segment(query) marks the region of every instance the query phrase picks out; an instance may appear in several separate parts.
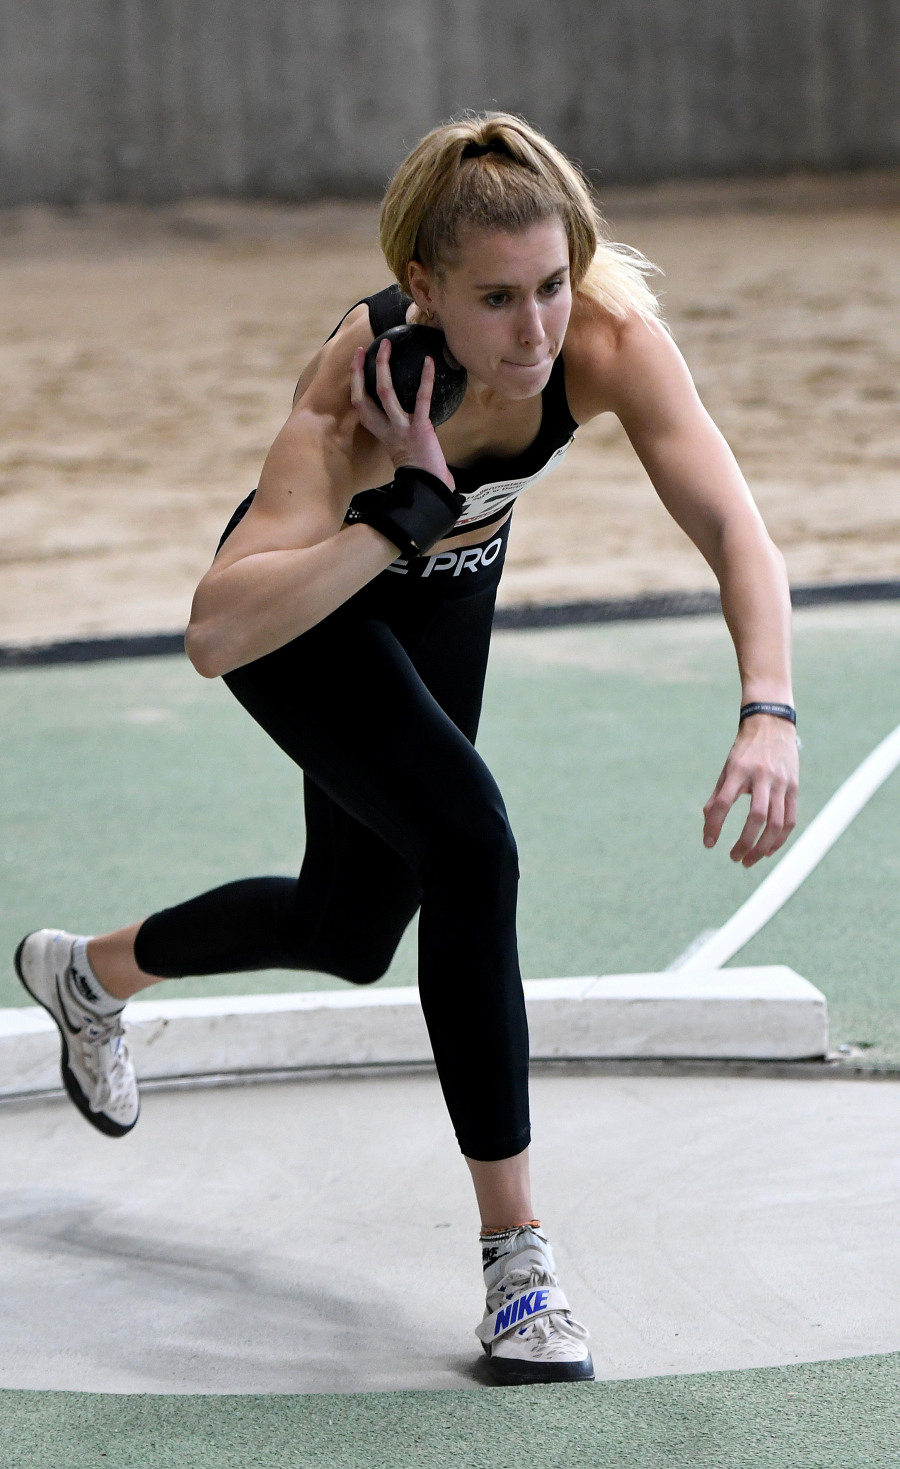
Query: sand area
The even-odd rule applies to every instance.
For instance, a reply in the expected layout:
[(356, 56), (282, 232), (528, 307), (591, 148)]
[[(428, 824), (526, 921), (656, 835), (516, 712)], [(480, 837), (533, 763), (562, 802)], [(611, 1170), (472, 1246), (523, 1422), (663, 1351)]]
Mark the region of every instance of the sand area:
[[(199, 200), (161, 207), (21, 208), (0, 213), (0, 643), (183, 628), (192, 592), (231, 510), (254, 484), (269, 444), (286, 416), (298, 372), (349, 305), (389, 281), (375, 242), (376, 206), (341, 202), (301, 206)], [(667, 316), (707, 404), (737, 454), (796, 584), (900, 577), (900, 170), (830, 178), (670, 185), (608, 191), (605, 204), (616, 237), (640, 248), (666, 272), (660, 281)], [(713, 585), (703, 560), (665, 514), (617, 422), (609, 415), (582, 431), (563, 468), (519, 501), (502, 595), (507, 603), (599, 598)]]

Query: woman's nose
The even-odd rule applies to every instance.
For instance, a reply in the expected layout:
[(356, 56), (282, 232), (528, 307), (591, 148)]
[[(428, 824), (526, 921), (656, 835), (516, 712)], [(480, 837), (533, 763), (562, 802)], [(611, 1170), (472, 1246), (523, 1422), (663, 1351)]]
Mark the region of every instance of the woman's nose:
[(523, 302), (519, 323), (519, 334), (522, 345), (537, 346), (542, 343), (546, 336), (539, 307), (536, 301)]

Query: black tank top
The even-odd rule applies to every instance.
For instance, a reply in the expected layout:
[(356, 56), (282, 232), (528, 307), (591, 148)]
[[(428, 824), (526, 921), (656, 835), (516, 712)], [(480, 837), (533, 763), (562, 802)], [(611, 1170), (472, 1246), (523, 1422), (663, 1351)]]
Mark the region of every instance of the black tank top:
[[(475, 530), (492, 523), (501, 517), (518, 496), (559, 464), (571, 444), (578, 425), (571, 414), (566, 396), (563, 359), (557, 356), (542, 396), (542, 418), (537, 436), (523, 452), (513, 457), (484, 456), (465, 468), (449, 465), (456, 488), (465, 498), (465, 507), (452, 532)], [(392, 327), (403, 324), (412, 301), (394, 284), (358, 303), (367, 305), (372, 333), (377, 336)]]

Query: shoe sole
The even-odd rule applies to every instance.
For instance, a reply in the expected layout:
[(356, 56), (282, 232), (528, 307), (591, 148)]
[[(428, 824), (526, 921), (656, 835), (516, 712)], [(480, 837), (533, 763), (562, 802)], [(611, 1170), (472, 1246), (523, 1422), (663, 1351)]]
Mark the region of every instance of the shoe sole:
[(591, 1356), (580, 1361), (566, 1362), (530, 1362), (520, 1359), (490, 1356), (487, 1363), (489, 1374), (498, 1385), (511, 1386), (521, 1386), (560, 1383), (589, 1382), (594, 1380), (594, 1370)]
[(32, 935), (28, 934), (21, 941), (15, 953), (14, 964), (18, 978), (29, 995), (52, 1019), (59, 1033), (62, 1047), (61, 1058), (61, 1077), (69, 1098), (89, 1123), (106, 1136), (116, 1138), (124, 1136), (132, 1130), (138, 1119), (139, 1113), (131, 1124), (125, 1125), (119, 1124), (102, 1114), (91, 1110), (89, 1103), (69, 1065), (69, 1052), (65, 1032), (53, 1012), (29, 987), (22, 970), (21, 959), (25, 944)]

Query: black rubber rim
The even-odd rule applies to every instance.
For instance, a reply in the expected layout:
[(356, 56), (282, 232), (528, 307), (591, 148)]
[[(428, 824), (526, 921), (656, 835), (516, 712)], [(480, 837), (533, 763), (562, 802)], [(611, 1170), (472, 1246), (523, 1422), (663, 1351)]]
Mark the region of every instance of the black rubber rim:
[(494, 1380), (501, 1385), (517, 1386), (594, 1381), (593, 1363), (590, 1357), (578, 1362), (542, 1363), (529, 1364), (521, 1360), (491, 1356), (489, 1360), (489, 1371)]

